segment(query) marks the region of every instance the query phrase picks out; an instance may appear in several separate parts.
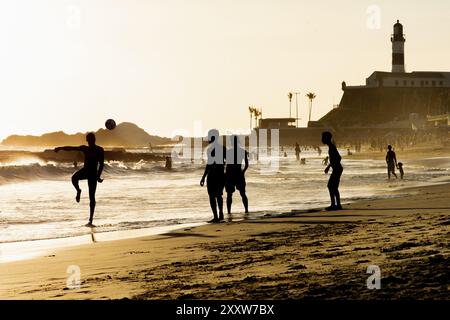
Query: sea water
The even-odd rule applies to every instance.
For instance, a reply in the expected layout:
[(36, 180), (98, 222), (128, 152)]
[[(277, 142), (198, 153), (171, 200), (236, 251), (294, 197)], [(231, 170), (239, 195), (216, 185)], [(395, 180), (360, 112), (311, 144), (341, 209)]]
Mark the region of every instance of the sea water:
[[(97, 186), (97, 204), (94, 220), (96, 234), (145, 228), (156, 228), (202, 223), (212, 218), (206, 187), (201, 187), (199, 183), (205, 167), (199, 159), (195, 161), (175, 159), (172, 170), (164, 169), (164, 162), (145, 162), (131, 163), (114, 161), (106, 163), (103, 175), (104, 182)], [(74, 202), (76, 193), (71, 183), (71, 176), (76, 169), (70, 164), (48, 163), (32, 158), (24, 158), (0, 164), (0, 243), (82, 236), (93, 232), (85, 226), (89, 216), (89, 201), (86, 181), (81, 181), (81, 203)], [(329, 206), (329, 197), (326, 185), (329, 176), (324, 174), (323, 155), (319, 157), (316, 151), (303, 151), (301, 157), (306, 158), (306, 164), (302, 165), (296, 160), (293, 150), (288, 150), (288, 156), (278, 155), (251, 161), (246, 176), (250, 213), (244, 215), (244, 210), (238, 191), (233, 196), (232, 220), (252, 219), (267, 215), (276, 215), (281, 213)], [(351, 156), (343, 159), (344, 172), (342, 177), (340, 190), (343, 204), (362, 199), (371, 199), (391, 196), (395, 189), (438, 182), (449, 177), (449, 159), (445, 158), (432, 167), (425, 162), (405, 162), (405, 180), (387, 180), (386, 162), (374, 160), (352, 160)]]

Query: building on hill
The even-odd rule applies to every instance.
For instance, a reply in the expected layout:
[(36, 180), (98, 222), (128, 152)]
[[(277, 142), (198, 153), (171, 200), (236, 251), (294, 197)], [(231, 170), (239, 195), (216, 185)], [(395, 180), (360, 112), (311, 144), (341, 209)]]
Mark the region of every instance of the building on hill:
[(371, 126), (394, 121), (400, 121), (409, 119), (411, 114), (415, 114), (424, 119), (431, 115), (445, 114), (450, 112), (450, 72), (437, 72), (423, 71), (405, 72), (404, 60), (404, 41), (403, 27), (398, 20), (394, 27), (394, 33), (391, 38), (392, 46), (392, 72), (386, 72), (374, 71), (366, 80), (365, 85), (357, 86), (348, 86), (344, 81), (342, 85), (343, 95), (339, 107), (332, 110), (318, 121), (325, 126), (340, 127)]
[(296, 127), (295, 123), (296, 119), (294, 118), (262, 118), (264, 119), (260, 119), (258, 128), (261, 129), (279, 129), (294, 128)]

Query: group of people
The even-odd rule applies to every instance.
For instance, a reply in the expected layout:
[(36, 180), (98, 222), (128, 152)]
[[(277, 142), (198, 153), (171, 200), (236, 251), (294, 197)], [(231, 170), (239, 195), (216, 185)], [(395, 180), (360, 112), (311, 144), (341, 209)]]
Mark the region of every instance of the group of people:
[[(208, 161), (199, 185), (203, 186), (206, 180), (210, 204), (213, 214), (213, 218), (210, 222), (219, 222), (224, 219), (223, 210), (223, 201), (222, 196), (224, 187), (227, 194), (227, 208), (228, 214), (231, 214), (232, 195), (236, 188), (240, 193), (245, 208), (245, 212), (248, 213), (248, 199), (245, 192), (245, 173), (248, 168), (248, 152), (239, 145), (239, 138), (236, 136), (231, 136), (231, 148), (227, 149), (218, 142), (219, 132), (215, 129), (211, 129), (208, 134), (209, 145), (207, 151)], [(341, 163), (341, 157), (335, 145), (332, 140), (332, 134), (329, 132), (322, 132), (322, 142), (329, 147), (329, 162), (324, 170), (326, 175), (332, 169), (328, 184), (328, 188), (330, 196), (331, 204), (326, 210), (331, 211), (338, 210), (342, 210), (340, 199), (339, 186), (340, 180), (343, 170)], [(300, 148), (297, 143), (295, 148), (297, 157), (299, 159)], [(241, 167), (244, 162), (244, 168)]]
[[(240, 146), (239, 137), (235, 135), (230, 137), (231, 147), (228, 149), (219, 142), (219, 131), (215, 129), (211, 129), (208, 133), (207, 163), (202, 177), (200, 183), (203, 187), (206, 179), (207, 188), (211, 209), (213, 213), (213, 219), (208, 222), (216, 223), (224, 220), (223, 207), (223, 200), (222, 198), (224, 187), (227, 194), (226, 203), (228, 214), (231, 214), (232, 198), (235, 189), (239, 191), (246, 213), (248, 213), (248, 200), (245, 189), (246, 187), (245, 173), (248, 168), (248, 152)], [(242, 168), (242, 163), (245, 166)]]
[[(232, 200), (233, 193), (238, 189), (246, 212), (248, 214), (248, 199), (246, 193), (246, 185), (245, 174), (249, 165), (249, 153), (240, 145), (239, 136), (233, 135), (230, 139), (230, 148), (227, 148), (219, 142), (219, 130), (211, 129), (208, 133), (207, 163), (199, 185), (204, 186), (206, 180), (210, 204), (213, 215), (212, 223), (218, 223), (224, 219), (222, 195), (224, 188), (227, 194), (226, 205), (228, 214), (231, 214)], [(104, 149), (97, 145), (94, 133), (88, 133), (86, 137), (87, 145), (58, 147), (53, 150), (56, 152), (63, 151), (78, 151), (84, 153), (84, 164), (82, 168), (74, 173), (72, 177), (72, 183), (76, 191), (76, 202), (80, 201), (82, 191), (79, 186), (79, 180), (88, 180), (90, 207), (90, 216), (87, 226), (92, 227), (96, 203), (95, 195), (97, 184), (103, 182), (101, 176), (104, 166)], [(328, 184), (331, 204), (326, 210), (341, 210), (340, 196), (338, 188), (343, 169), (341, 162), (341, 157), (334, 143), (330, 132), (322, 132), (322, 142), (329, 147), (329, 162), (326, 167), (325, 175), (332, 169)]]

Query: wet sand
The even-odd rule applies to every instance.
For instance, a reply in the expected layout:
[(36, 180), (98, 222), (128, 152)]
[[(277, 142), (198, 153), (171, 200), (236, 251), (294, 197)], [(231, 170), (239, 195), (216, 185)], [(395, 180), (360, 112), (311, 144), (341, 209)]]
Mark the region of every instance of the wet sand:
[[(395, 198), (354, 203), (337, 212), (314, 211), (308, 212), (293, 212), (282, 217), (207, 225), (170, 232), (162, 235), (89, 244), (56, 250), (43, 257), (23, 261), (0, 264), (0, 299), (118, 299), (122, 298), (141, 299), (448, 299), (450, 291), (450, 227), (450, 184), (402, 190)], [(371, 275), (366, 273), (369, 265), (378, 265), (381, 270), (381, 290), (367, 290), (366, 280)], [(79, 266), (81, 273), (81, 286), (76, 289), (67, 289), (67, 268), (71, 265)]]

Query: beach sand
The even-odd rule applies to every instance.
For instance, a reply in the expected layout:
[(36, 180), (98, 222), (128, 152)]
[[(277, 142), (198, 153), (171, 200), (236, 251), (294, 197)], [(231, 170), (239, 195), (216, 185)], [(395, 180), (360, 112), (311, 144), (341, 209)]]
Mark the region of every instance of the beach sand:
[[(319, 211), (291, 213), (281, 217), (206, 225), (174, 231), (162, 235), (88, 244), (56, 250), (43, 257), (0, 264), (0, 299), (118, 299), (122, 298), (147, 299), (382, 299), (448, 299), (450, 286), (450, 245), (450, 184), (432, 186), (403, 190), (394, 198), (354, 203), (344, 206), (345, 210), (336, 212)], [(381, 269), (381, 290), (367, 289), (367, 267), (375, 264)], [(71, 265), (79, 265), (81, 273), (81, 286), (77, 289), (67, 289), (67, 268)]]

